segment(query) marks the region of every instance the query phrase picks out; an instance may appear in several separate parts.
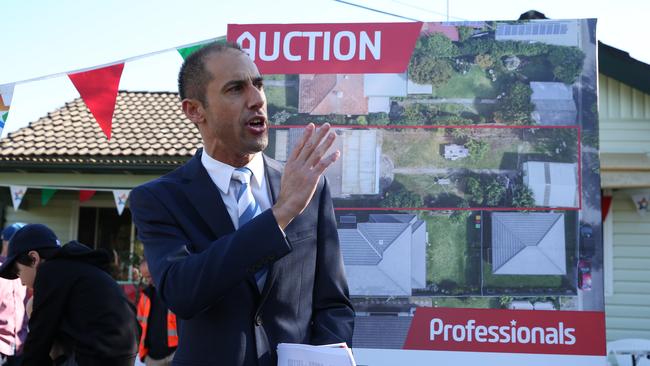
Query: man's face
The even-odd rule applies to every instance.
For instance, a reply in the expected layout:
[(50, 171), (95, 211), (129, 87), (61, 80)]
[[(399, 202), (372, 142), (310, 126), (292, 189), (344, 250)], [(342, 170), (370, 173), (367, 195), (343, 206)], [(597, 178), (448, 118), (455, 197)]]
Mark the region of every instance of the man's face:
[(234, 49), (228, 49), (221, 52), (208, 55), (205, 62), (206, 70), (210, 72), (212, 77), (206, 88), (206, 103), (203, 107), (204, 111), (204, 123), (199, 123), (199, 128), (201, 132), (207, 152), (214, 158), (234, 166), (239, 166), (248, 162), (254, 154), (265, 149), (268, 143), (268, 131), (266, 97), (264, 93), (262, 79), (257, 68), (245, 53)]
[(36, 274), (36, 266), (27, 266), (16, 262), (17, 272), (18, 276), (23, 286), (25, 286), (28, 288), (33, 289), (34, 282)]

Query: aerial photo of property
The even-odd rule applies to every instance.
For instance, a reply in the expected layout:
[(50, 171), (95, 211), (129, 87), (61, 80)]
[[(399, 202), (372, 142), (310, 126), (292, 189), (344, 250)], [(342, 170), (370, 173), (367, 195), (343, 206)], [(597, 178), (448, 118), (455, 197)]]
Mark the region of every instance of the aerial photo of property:
[(582, 212), (599, 208), (595, 22), (588, 20), (543, 20), (537, 21), (424, 23), (406, 72), (395, 74), (313, 74), (264, 76), (272, 129), (267, 154), (285, 162), (301, 135), (301, 127), (310, 122), (332, 124), (338, 136), (334, 148), (341, 151), (341, 157), (326, 173), (334, 199), (341, 249), (357, 316), (354, 339), (355, 346), (363, 348), (401, 348), (416, 306), (558, 310), (603, 310), (601, 285), (586, 288), (580, 277), (589, 254), (581, 245), (590, 230), (581, 220)]

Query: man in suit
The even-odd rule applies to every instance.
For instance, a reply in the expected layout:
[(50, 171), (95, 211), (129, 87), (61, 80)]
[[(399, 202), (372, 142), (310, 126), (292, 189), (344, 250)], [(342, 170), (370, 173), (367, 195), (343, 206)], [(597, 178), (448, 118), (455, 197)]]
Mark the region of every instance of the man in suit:
[(327, 183), (321, 174), (340, 156), (338, 151), (325, 155), (336, 137), (327, 124), (317, 130), (311, 123), (284, 166), (261, 153), (268, 143), (268, 124), (263, 81), (254, 63), (235, 45), (210, 44), (188, 57), (179, 74), (179, 89), (184, 114), (198, 127), (204, 145), (189, 162), (169, 174), (134, 189), (130, 196), (130, 205), (154, 281), (162, 298), (179, 319), (179, 343), (173, 365), (274, 365), (276, 361), (276, 345), (282, 342), (317, 344), (351, 342), (354, 314), (349, 298), (331, 199)]

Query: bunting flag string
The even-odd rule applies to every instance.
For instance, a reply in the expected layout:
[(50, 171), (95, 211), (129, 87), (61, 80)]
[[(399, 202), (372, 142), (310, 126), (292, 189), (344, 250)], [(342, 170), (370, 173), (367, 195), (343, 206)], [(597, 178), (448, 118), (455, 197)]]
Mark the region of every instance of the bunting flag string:
[(13, 96), (13, 92), (15, 84), (8, 84), (4, 85), (0, 85), (0, 135), (7, 121), (10, 107)]
[(28, 189), (41, 189), (41, 205), (46, 206), (50, 201), (56, 192), (60, 190), (67, 191), (78, 191), (78, 199), (80, 203), (86, 202), (90, 200), (95, 196), (97, 192), (112, 192), (118, 214), (121, 216), (127, 203), (130, 192), (130, 189), (97, 188), (89, 189), (86, 187), (58, 187), (36, 186), (14, 186), (9, 186), (14, 210), (18, 210)]
[(9, 186), (14, 210), (18, 210), (19, 207), (27, 190), (27, 186)]
[(110, 141), (112, 120), (121, 76), (124, 67), (123, 63), (87, 71), (68, 75), (74, 85), (95, 119), (106, 136)]
[[(8, 85), (19, 84), (42, 80), (52, 78), (65, 76), (72, 74), (80, 73), (106, 67), (138, 60), (172, 51), (179, 52), (183, 58), (183, 54), (181, 50), (186, 49), (190, 52), (184, 51), (188, 55), (197, 49), (212, 42), (225, 42), (226, 38), (225, 36), (218, 36), (220, 37), (211, 38), (200, 41), (174, 47), (135, 56), (123, 59), (117, 60), (116, 61), (84, 68), (40, 76), (28, 79), (12, 81), (12, 83), (0, 85), (0, 88)], [(201, 46), (195, 49), (194, 49), (195, 46)]]
[(13, 93), (14, 86), (19, 83), (24, 83), (67, 75), (72, 82), (107, 138), (110, 140), (112, 120), (120, 79), (125, 63), (175, 50), (185, 59), (192, 53), (211, 42), (225, 42), (225, 36), (221, 36), (172, 48), (136, 56), (114, 62), (87, 68), (48, 75), (25, 80), (17, 81), (7, 84), (0, 85), (0, 134), (6, 123)]

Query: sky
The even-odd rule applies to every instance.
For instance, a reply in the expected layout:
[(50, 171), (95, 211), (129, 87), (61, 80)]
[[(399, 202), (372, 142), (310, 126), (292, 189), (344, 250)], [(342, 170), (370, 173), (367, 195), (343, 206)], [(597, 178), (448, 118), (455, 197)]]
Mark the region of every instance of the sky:
[(35, 121), (78, 97), (76, 90), (67, 77), (66, 72), (96, 67), (127, 59), (139, 58), (126, 63), (120, 84), (120, 90), (143, 91), (176, 91), (176, 76), (182, 60), (175, 48), (225, 35), (227, 24), (282, 23), (400, 22), (408, 20), (361, 8), (365, 7), (422, 21), (499, 20), (517, 19), (524, 11), (535, 9), (554, 19), (598, 18), (598, 40), (625, 51), (638, 60), (650, 63), (650, 49), (647, 45), (647, 16), (650, 12), (650, 0), (407, 0), (344, 0), (357, 6), (334, 0), (217, 1), (213, 0), (113, 0), (109, 1), (67, 0), (1, 0), (0, 5), (3, 33), (0, 43), (3, 53), (0, 59), (0, 84), (16, 83), (9, 117), (2, 136)]

